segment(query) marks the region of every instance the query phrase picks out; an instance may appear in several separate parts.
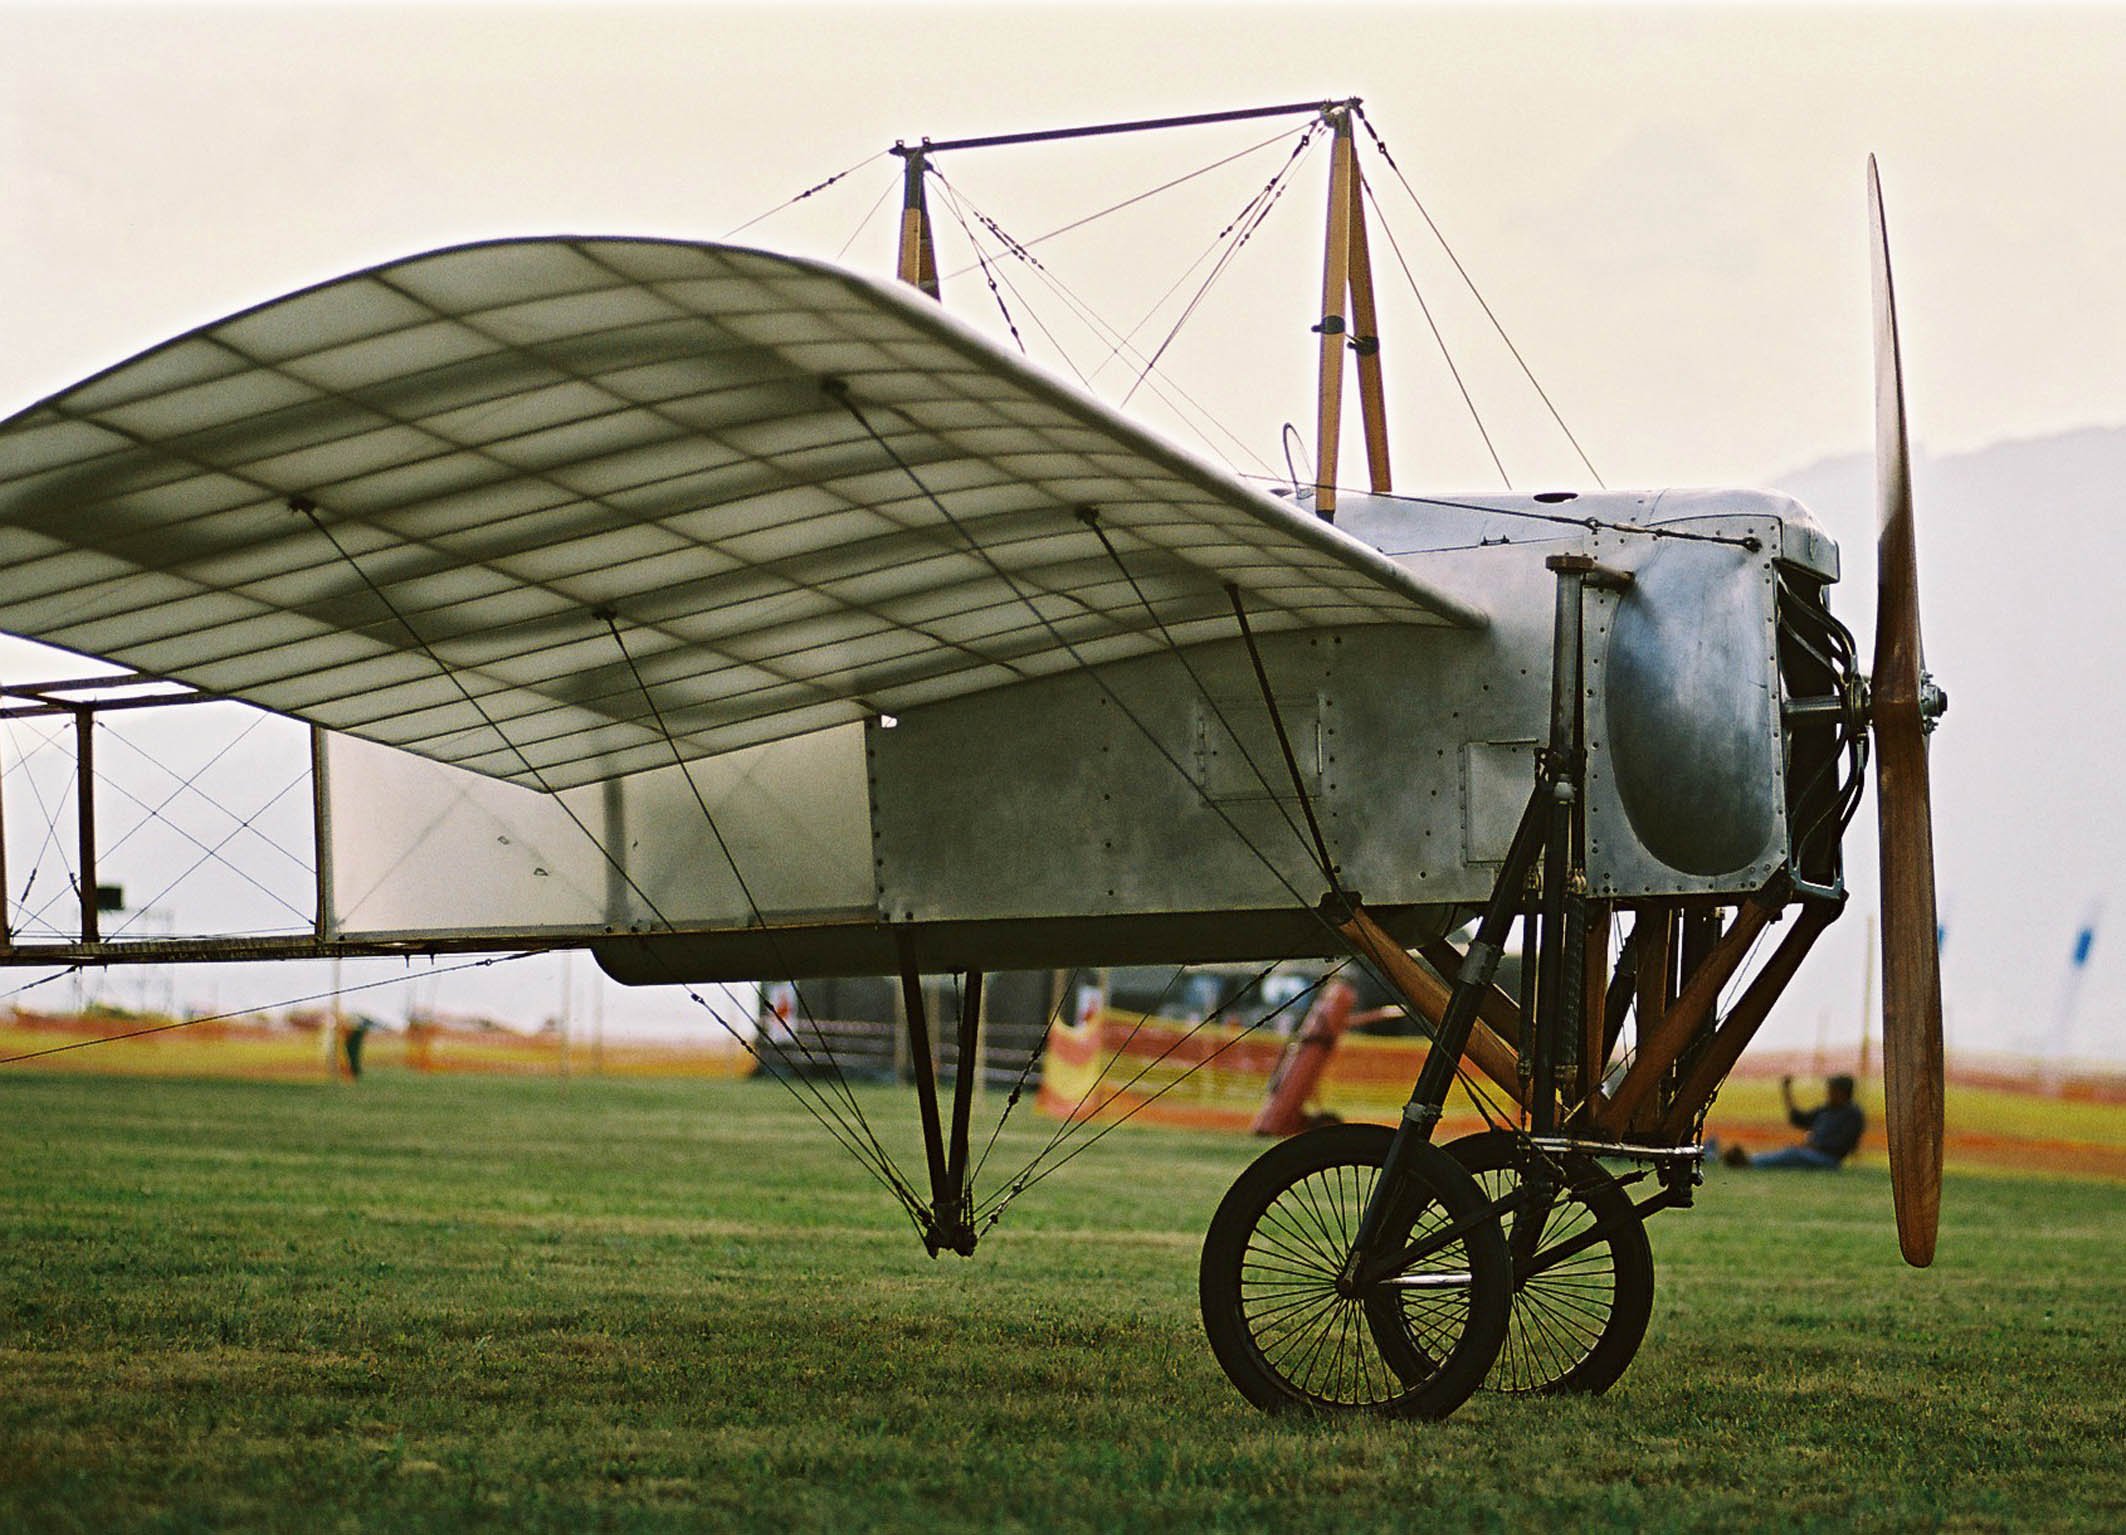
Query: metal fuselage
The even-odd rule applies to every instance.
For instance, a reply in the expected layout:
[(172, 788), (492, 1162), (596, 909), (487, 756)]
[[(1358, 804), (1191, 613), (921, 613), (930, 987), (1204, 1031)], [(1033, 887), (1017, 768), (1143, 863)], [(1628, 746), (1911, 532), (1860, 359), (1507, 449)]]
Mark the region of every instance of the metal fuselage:
[(1591, 898), (1732, 901), (1789, 872), (1806, 886), (1837, 884), (1838, 719), (1788, 712), (1792, 699), (1833, 695), (1844, 681), (1822, 647), (1795, 637), (1831, 621), (1822, 594), (1838, 573), (1837, 547), (1797, 502), (1756, 491), (1341, 498), (1337, 524), (1489, 615), (1475, 631), (1378, 625), (1265, 638), (1261, 655), (1299, 773), (1296, 789), (1244, 646), (1238, 638), (929, 706), (863, 727), (861, 780), (845, 772), (815, 821), (868, 837), (872, 908), (770, 913), (772, 929), (642, 934), (596, 945), (601, 965), (623, 981), (981, 968), (1256, 959), (1341, 953), (1335, 929), (1313, 910), (1327, 886), (1304, 827), (1299, 788), (1314, 808), (1343, 886), (1405, 943), (1442, 933), (1488, 895), (1529, 790), (1550, 707), (1554, 555), (1586, 554), (1634, 578), (1626, 590), (1589, 590), (1585, 615), (1586, 873)]

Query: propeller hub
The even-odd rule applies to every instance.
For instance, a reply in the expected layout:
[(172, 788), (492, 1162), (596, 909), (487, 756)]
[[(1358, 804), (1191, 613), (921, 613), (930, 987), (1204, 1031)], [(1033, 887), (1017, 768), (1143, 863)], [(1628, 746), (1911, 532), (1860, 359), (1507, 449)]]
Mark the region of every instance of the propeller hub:
[(1842, 681), (1839, 693), (1840, 711), (1843, 725), (1848, 736), (1857, 736), (1864, 733), (1872, 717), (1873, 702), (1869, 677), (1855, 669), (1847, 672)]
[(1949, 704), (1948, 695), (1931, 673), (1921, 672), (1919, 699), (1919, 711), (1923, 730), (1929, 734), (1933, 732), (1942, 716), (1946, 714)]

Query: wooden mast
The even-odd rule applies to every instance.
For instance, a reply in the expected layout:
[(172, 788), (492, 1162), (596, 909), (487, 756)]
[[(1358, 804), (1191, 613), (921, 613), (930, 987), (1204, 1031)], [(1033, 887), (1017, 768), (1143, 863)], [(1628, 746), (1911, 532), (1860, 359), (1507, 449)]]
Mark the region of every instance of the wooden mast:
[(1357, 374), (1371, 490), (1378, 495), (1392, 492), (1392, 483), (1378, 329), (1364, 206), (1364, 178), (1354, 159), (1349, 190), (1351, 243), (1350, 280), (1352, 327), (1351, 345), (1357, 359)]
[(1320, 336), (1315, 511), (1325, 520), (1333, 520), (1336, 504), (1346, 342), (1358, 355), (1358, 378), (1371, 488), (1379, 494), (1392, 489), (1375, 301), (1363, 207), (1363, 180), (1356, 163), (1351, 105), (1343, 104), (1326, 111), (1333, 137), (1322, 294), (1322, 319), (1315, 329)]
[(1333, 522), (1340, 448), (1346, 320), (1351, 248), (1350, 191), (1354, 179), (1355, 159), (1349, 109), (1332, 109), (1327, 115), (1333, 127), (1333, 137), (1320, 322), (1314, 328), (1320, 336), (1319, 358), (1315, 514)]
[(897, 269), (899, 279), (916, 287), (933, 300), (940, 299), (940, 289), (924, 184), (927, 145), (912, 150), (896, 144), (895, 150), (904, 160), (904, 198)]

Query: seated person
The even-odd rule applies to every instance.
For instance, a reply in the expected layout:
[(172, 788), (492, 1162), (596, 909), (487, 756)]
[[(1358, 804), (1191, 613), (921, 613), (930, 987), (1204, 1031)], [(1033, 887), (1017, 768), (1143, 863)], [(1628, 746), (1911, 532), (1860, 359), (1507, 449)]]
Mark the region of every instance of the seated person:
[(1806, 1132), (1804, 1144), (1753, 1157), (1739, 1146), (1729, 1148), (1724, 1157), (1727, 1165), (1766, 1168), (1798, 1168), (1834, 1170), (1853, 1152), (1865, 1129), (1865, 1114), (1854, 1101), (1854, 1078), (1839, 1074), (1826, 1079), (1827, 1101), (1816, 1108), (1804, 1110), (1795, 1105), (1791, 1076), (1781, 1078), (1781, 1096), (1791, 1125)]

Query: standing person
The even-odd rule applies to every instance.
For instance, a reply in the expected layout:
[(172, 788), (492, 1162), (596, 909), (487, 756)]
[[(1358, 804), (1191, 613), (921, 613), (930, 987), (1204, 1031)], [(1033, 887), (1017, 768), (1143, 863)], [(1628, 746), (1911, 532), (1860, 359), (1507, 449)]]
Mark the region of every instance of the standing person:
[(374, 1026), (374, 1020), (365, 1015), (357, 1014), (344, 1025), (343, 1042), (344, 1057), (350, 1077), (353, 1081), (359, 1081), (362, 1074), (362, 1055), (364, 1042), (367, 1034)]
[(1805, 1143), (1752, 1158), (1745, 1148), (1731, 1147), (1723, 1158), (1729, 1166), (1836, 1170), (1856, 1147), (1865, 1129), (1865, 1115), (1854, 1099), (1855, 1082), (1848, 1074), (1826, 1078), (1826, 1102), (1812, 1109), (1802, 1109), (1795, 1103), (1791, 1075), (1781, 1078), (1781, 1098), (1791, 1124), (1806, 1133)]

